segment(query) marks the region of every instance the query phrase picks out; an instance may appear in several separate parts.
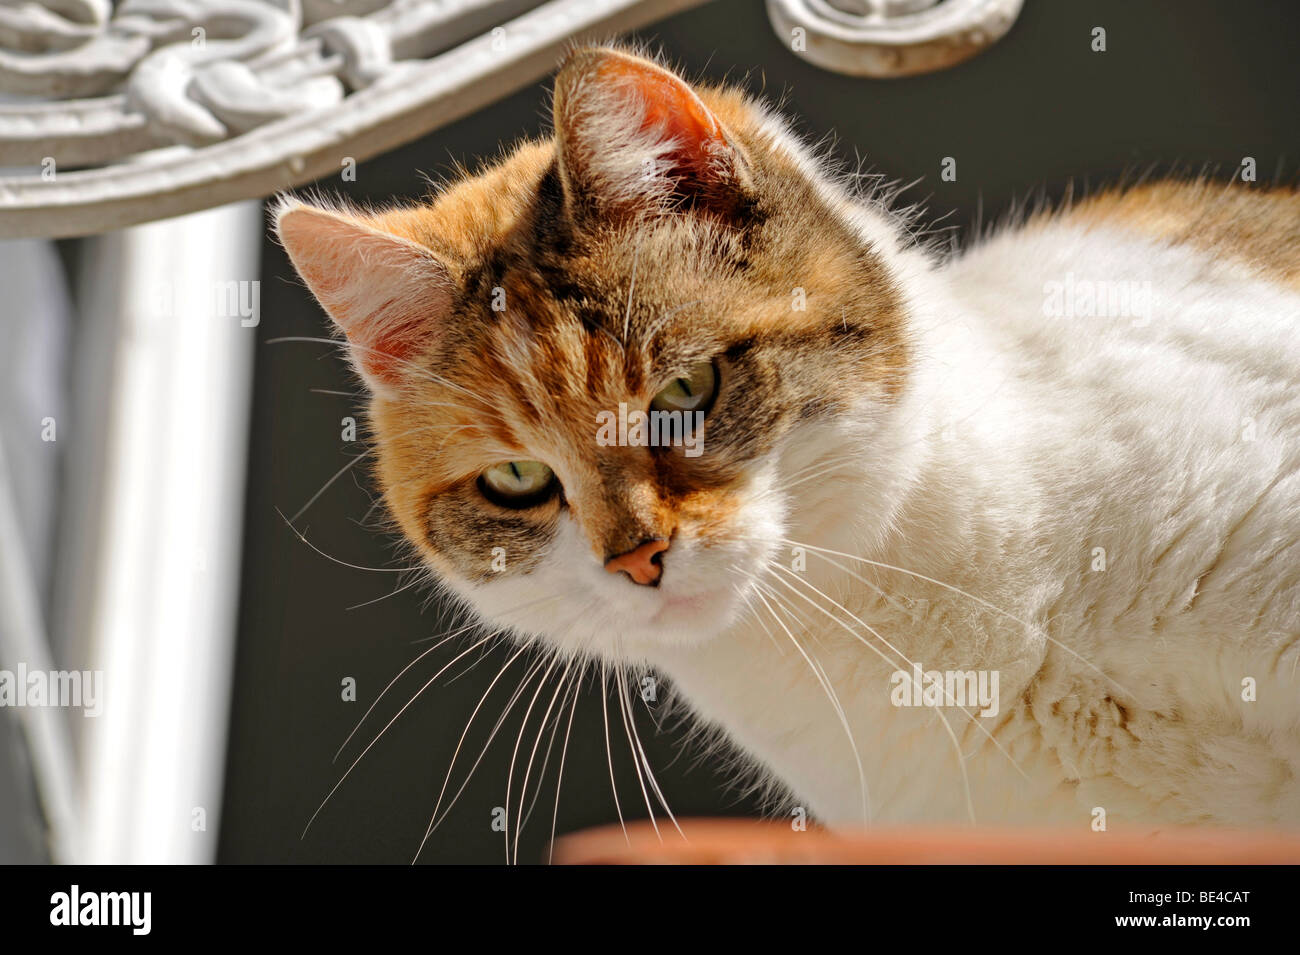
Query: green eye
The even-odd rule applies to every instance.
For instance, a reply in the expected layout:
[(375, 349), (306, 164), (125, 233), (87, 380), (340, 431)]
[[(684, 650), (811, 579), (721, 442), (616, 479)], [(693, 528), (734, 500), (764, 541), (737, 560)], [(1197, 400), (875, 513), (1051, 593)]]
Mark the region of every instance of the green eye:
[(533, 507), (549, 498), (554, 491), (556, 483), (553, 471), (547, 465), (534, 461), (515, 461), (495, 465), (485, 470), (479, 480), (480, 489), (488, 499), (503, 507), (518, 508)]
[(696, 365), (684, 376), (676, 378), (658, 393), (651, 401), (651, 409), (659, 411), (707, 411), (711, 404), (717, 388), (717, 375), (714, 365), (710, 360)]

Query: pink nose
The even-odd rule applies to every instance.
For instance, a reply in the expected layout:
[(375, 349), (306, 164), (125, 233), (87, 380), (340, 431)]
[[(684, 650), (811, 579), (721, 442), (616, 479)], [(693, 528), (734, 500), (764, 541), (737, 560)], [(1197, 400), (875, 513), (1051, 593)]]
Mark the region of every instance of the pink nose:
[(650, 539), (643, 542), (635, 548), (623, 554), (608, 559), (604, 565), (606, 570), (612, 573), (626, 572), (635, 583), (648, 586), (657, 584), (662, 574), (662, 566), (653, 558), (669, 549), (669, 541), (662, 539)]

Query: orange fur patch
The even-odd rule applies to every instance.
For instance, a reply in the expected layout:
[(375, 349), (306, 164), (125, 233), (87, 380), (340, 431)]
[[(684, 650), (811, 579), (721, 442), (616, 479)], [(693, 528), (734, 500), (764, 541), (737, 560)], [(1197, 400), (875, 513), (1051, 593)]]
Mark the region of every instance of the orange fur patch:
[(1202, 180), (1190, 182), (1159, 182), (1128, 189), (1111, 190), (1086, 199), (1065, 214), (1067, 219), (1087, 223), (1118, 225), (1176, 244), (1185, 244), (1245, 266), (1259, 275), (1300, 289), (1300, 193), (1294, 190), (1258, 188), (1239, 183), (1225, 184)]

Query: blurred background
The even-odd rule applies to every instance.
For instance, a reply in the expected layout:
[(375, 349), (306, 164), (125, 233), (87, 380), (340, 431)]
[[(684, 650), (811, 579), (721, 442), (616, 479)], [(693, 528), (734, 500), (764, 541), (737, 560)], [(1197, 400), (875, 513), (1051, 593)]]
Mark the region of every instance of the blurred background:
[[(521, 657), (492, 685), (512, 654), (507, 644), (469, 654), (425, 685), (473, 641), (457, 636), (411, 664), (440, 635), (462, 624), (421, 584), (412, 585), (382, 518), (365, 456), (364, 398), (329, 337), (328, 324), (269, 235), (260, 202), (248, 201), (103, 237), (0, 242), (0, 426), (7, 491), (0, 501), (0, 665), (103, 671), (104, 712), (90, 718), (73, 709), (0, 708), (0, 860), (295, 862), (410, 862), (420, 862), (492, 863), (507, 858), (499, 820), (516, 740), (521, 740), (512, 800), (535, 740), (541, 739), (525, 805), (537, 798), (519, 843), (519, 861), (545, 861), (553, 818), (560, 834), (615, 820), (647, 815), (617, 711), (607, 747), (600, 685), (586, 684), (577, 703), (556, 801), (563, 724), (540, 773), (559, 713), (541, 725), (555, 684), (544, 684), (525, 726), (536, 680), (495, 728), (533, 660)], [(849, 167), (911, 184), (899, 203), (922, 203), (943, 241), (969, 242), (1013, 208), (1159, 172), (1237, 174), (1250, 156), (1261, 182), (1294, 182), (1300, 163), (1300, 72), (1294, 54), (1300, 11), (1291, 4), (1133, 3), (1103, 0), (1084, 5), (1028, 0), (1008, 36), (969, 61), (940, 72), (885, 81), (836, 75), (795, 56), (756, 0), (714, 0), (643, 29), (636, 36), (694, 77), (733, 81), (780, 104), (809, 141), (823, 142)], [(420, 197), (435, 180), (547, 128), (544, 82), (310, 188), (363, 201)], [(640, 738), (671, 809), (680, 815), (759, 815), (765, 802), (735, 785), (722, 752), (707, 752), (681, 713), (665, 712), (663, 695), (633, 708)], [(425, 833), (459, 740), (480, 701), (446, 792), (460, 795), (426, 842)], [(234, 281), (235, 299), (199, 293)], [(945, 157), (955, 159), (956, 180), (939, 178)], [(1106, 52), (1091, 49), (1097, 26), (1106, 29)]]

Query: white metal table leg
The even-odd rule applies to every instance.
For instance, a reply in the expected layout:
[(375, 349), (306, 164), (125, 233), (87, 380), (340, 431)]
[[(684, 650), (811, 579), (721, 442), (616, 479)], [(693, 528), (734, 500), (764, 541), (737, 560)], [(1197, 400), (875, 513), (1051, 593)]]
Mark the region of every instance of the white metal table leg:
[[(39, 591), (25, 552), (3, 441), (0, 441), (0, 667), (14, 674), (22, 664), (28, 671), (49, 672), (54, 669), (40, 609)], [(57, 862), (80, 862), (78, 851), (80, 815), (78, 811), (75, 766), (67, 723), (68, 713), (55, 706), (23, 706), (15, 709), (30, 757), (36, 785), (49, 829), (51, 858)]]
[(64, 627), (86, 665), (104, 672), (104, 712), (81, 727), (85, 860), (97, 863), (197, 863), (215, 859), (236, 624), (251, 376), (260, 300), (258, 269), (263, 221), (260, 203), (249, 201), (89, 239), (90, 269), (82, 318), (113, 330), (103, 339), (112, 356), (96, 391), (102, 404), (95, 420), (79, 421), (81, 433), (102, 428), (92, 454), (75, 469), (73, 494), (81, 498), (79, 539), (66, 546), (81, 578)]

